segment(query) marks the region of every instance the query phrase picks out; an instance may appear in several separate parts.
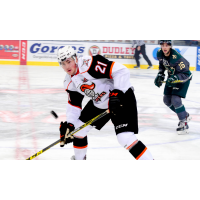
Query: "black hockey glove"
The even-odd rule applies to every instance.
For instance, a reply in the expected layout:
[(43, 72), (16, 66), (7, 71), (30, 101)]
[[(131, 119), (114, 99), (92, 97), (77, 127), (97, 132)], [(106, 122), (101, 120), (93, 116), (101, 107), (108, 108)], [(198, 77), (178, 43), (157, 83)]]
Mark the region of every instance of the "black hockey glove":
[(61, 141), (60, 143), (60, 147), (64, 147), (65, 144), (70, 143), (74, 140), (70, 138), (66, 138), (67, 135), (66, 134), (67, 129), (69, 129), (69, 132), (73, 131), (75, 129), (73, 124), (69, 123), (68, 124), (66, 120), (63, 124), (63, 122), (60, 123), (60, 129), (59, 127), (60, 133), (60, 137)]
[(166, 84), (168, 87), (172, 87), (175, 86), (172, 82), (180, 79), (178, 77), (177, 75), (172, 75), (167, 79)]
[(114, 90), (110, 92), (109, 97), (109, 107), (110, 113), (115, 115), (120, 114), (123, 108), (124, 96), (125, 95), (121, 90), (115, 89)]
[(158, 87), (160, 87), (162, 84), (162, 80), (163, 82), (165, 78), (165, 74), (161, 73), (158, 73), (155, 79), (154, 84)]

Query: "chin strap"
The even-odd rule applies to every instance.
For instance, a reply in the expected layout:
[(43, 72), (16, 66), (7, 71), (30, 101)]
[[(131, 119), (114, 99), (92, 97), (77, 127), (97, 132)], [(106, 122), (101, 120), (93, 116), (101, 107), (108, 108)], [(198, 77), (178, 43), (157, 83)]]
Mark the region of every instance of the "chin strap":
[(77, 65), (78, 63), (78, 59), (76, 59), (77, 57), (77, 55), (75, 54), (71, 56), (73, 60), (74, 60)]

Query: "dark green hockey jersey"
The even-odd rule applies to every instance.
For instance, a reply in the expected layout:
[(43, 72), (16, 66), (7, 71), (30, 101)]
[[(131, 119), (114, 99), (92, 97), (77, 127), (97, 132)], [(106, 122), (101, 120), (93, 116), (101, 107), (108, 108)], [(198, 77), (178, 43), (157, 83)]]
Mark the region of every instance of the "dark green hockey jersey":
[(166, 69), (168, 72), (168, 76), (173, 75), (178, 75), (179, 79), (182, 80), (186, 79), (187, 77), (191, 75), (191, 73), (189, 69), (190, 63), (179, 53), (175, 50), (173, 49), (169, 50), (171, 51), (169, 57), (164, 56), (162, 49), (159, 49), (157, 53), (157, 58), (159, 61), (159, 71), (160, 73), (164, 73)]

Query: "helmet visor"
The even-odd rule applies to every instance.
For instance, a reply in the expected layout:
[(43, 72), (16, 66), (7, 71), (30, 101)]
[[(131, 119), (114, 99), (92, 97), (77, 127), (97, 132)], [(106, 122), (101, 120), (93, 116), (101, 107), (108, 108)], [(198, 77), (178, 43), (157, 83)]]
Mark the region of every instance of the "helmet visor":
[(166, 44), (171, 45), (171, 40), (160, 40), (160, 45), (165, 44), (163, 43), (168, 43)]

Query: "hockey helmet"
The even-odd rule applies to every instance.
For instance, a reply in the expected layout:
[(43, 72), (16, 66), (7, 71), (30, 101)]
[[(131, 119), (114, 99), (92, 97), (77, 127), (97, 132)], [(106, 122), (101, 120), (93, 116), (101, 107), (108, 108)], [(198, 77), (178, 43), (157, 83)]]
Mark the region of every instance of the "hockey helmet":
[(172, 45), (172, 41), (170, 40), (160, 40), (160, 45), (164, 44), (162, 43), (167, 43), (168, 45)]
[(64, 61), (69, 58), (73, 58), (75, 60), (76, 55), (76, 51), (74, 50), (72, 46), (65, 46), (65, 47), (58, 49), (57, 57), (58, 59), (59, 64), (61, 65), (61, 62)]

